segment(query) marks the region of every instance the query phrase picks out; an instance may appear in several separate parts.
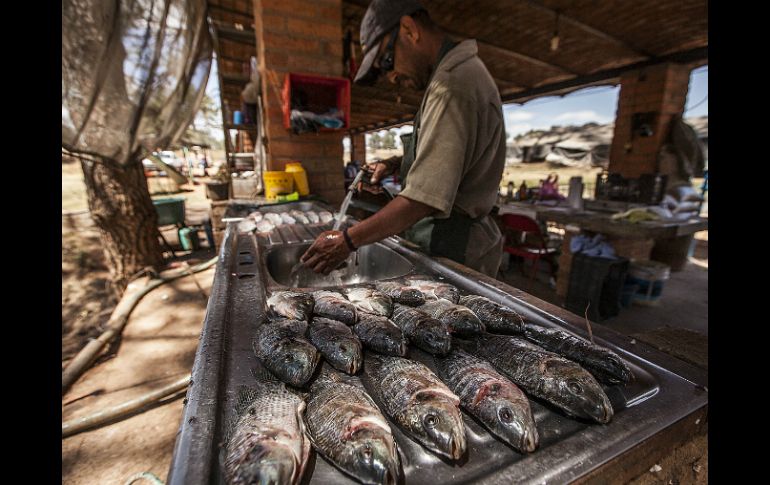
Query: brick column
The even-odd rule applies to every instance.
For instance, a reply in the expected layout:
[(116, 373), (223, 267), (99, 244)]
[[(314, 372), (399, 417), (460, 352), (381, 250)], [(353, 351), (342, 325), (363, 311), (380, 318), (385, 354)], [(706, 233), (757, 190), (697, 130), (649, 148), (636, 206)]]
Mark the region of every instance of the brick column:
[[(620, 173), (623, 177), (636, 178), (645, 173), (654, 173), (660, 170), (657, 161), (658, 152), (667, 138), (672, 117), (683, 113), (689, 84), (690, 70), (686, 65), (667, 63), (625, 73), (621, 77), (621, 87), (610, 157), (609, 171)], [(653, 135), (645, 138), (632, 131), (632, 120), (635, 113), (653, 113), (650, 123)]]
[(362, 167), (366, 164), (366, 151), (365, 136), (364, 132), (359, 134), (351, 135), (351, 160), (356, 160), (360, 161)]
[(282, 98), (281, 93), (286, 73), (293, 72), (341, 77), (343, 73), (342, 54), (342, 0), (254, 0), (254, 7), (257, 47), (264, 105), (267, 160), (268, 170), (283, 170), (287, 161), (301, 161), (307, 173), (311, 192), (323, 197), (333, 204), (339, 204), (344, 196), (343, 153), (343, 132), (308, 133), (294, 136), (283, 124)]

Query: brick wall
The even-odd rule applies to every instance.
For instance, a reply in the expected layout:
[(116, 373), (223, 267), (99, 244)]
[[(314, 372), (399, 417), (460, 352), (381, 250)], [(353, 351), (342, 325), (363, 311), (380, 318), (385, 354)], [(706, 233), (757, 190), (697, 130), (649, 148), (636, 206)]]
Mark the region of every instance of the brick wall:
[[(690, 68), (684, 65), (667, 63), (625, 73), (621, 77), (621, 86), (610, 158), (609, 171), (619, 173), (625, 177), (638, 177), (642, 174), (658, 172), (657, 155), (667, 137), (672, 117), (683, 113), (689, 84)], [(632, 134), (632, 116), (636, 113), (656, 112), (654, 121), (651, 125), (653, 135), (649, 137), (642, 137), (637, 134)]]
[(343, 132), (309, 133), (298, 135), (292, 134), (283, 124), (282, 98), (281, 93), (286, 73), (293, 72), (341, 77), (343, 73), (342, 54), (342, 0), (254, 0), (255, 23), (259, 64), (266, 116), (265, 125), (267, 144), (267, 164), (269, 170), (283, 170), (286, 162), (300, 160), (307, 172), (311, 192), (324, 198), (333, 204), (339, 204), (344, 196), (343, 155)]

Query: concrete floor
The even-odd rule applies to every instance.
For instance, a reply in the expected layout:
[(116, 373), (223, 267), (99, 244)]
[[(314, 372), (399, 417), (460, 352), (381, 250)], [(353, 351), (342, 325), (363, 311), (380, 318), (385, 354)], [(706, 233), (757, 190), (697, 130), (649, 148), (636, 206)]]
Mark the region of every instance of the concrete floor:
[[(708, 334), (708, 243), (707, 239), (696, 239), (696, 247), (692, 257), (682, 271), (672, 272), (669, 280), (665, 282), (660, 298), (655, 306), (644, 306), (634, 303), (630, 306), (622, 309), (617, 316), (604, 320), (598, 323), (628, 335), (651, 331), (663, 327), (685, 329), (697, 332), (707, 338)], [(564, 307), (564, 299), (556, 295), (555, 290), (548, 286), (547, 265), (541, 264), (541, 271), (535, 281), (530, 285), (529, 278), (522, 274), (520, 262), (512, 262), (509, 268), (498, 275), (498, 279), (519, 288), (553, 304)]]

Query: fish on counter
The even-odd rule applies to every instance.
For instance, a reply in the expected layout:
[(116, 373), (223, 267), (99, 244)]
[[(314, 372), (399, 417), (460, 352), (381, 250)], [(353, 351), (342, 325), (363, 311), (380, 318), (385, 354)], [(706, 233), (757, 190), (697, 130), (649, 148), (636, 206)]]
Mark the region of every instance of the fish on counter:
[(444, 299), (449, 301), (454, 304), (457, 304), (460, 298), (459, 290), (451, 284), (435, 281), (419, 275), (413, 275), (405, 278), (405, 282), (410, 286), (419, 289), (425, 297), (426, 301), (433, 300)]
[(249, 216), (246, 217), (253, 219), (254, 222), (257, 223), (264, 219), (264, 215), (259, 211), (254, 211), (247, 215)]
[(320, 218), (318, 214), (314, 211), (307, 211), (304, 213), (307, 218), (311, 224), (316, 224), (320, 222)]
[(612, 419), (613, 409), (609, 400), (601, 386), (592, 375), (578, 364), (546, 350), (518, 337), (489, 334), (475, 336), (472, 346), (467, 347), (470, 353), (489, 362), (530, 395), (543, 399), (564, 411), (569, 416), (591, 420), (605, 424)]
[(310, 455), (311, 444), (306, 436), (303, 418), (305, 403), (301, 397), (287, 389), (285, 385), (273, 379), (267, 378), (259, 380), (250, 386), (241, 386), (238, 390), (235, 419), (224, 441), (223, 471), (228, 484), (233, 485), (263, 483), (296, 485), (300, 483)]
[(314, 309), (315, 301), (312, 294), (289, 290), (283, 291), (276, 291), (268, 298), (267, 302), (268, 310), (271, 316), (287, 318), (293, 320), (309, 321)]
[(473, 311), (466, 307), (452, 303), (444, 298), (426, 302), (425, 304), (415, 308), (418, 310), (438, 320), (447, 325), (449, 330), (452, 335), (463, 336), (473, 335), (482, 333), (486, 331), (485, 325), (476, 315)]
[(476, 315), (485, 325), (487, 331), (491, 333), (521, 334), (524, 330), (524, 321), (523, 317), (513, 310), (497, 303), (485, 297), (477, 295), (467, 295), (460, 298), (459, 304), (464, 306), (473, 311)]
[(253, 232), (257, 227), (256, 223), (252, 219), (248, 218), (239, 222), (237, 227), (239, 232), (246, 233)]
[(370, 396), (361, 387), (344, 381), (338, 373), (324, 366), (322, 373), (311, 385), (304, 417), (308, 435), (314, 448), (336, 467), (346, 474), (365, 484), (395, 485), (401, 475), (401, 468), (396, 445), (392, 432), (385, 418)]
[(425, 298), (421, 291), (417, 289), (401, 283), (393, 281), (376, 281), (375, 286), (377, 290), (387, 295), (395, 303), (399, 303), (405, 305), (416, 306), (421, 305), (425, 302)]
[(363, 383), (376, 402), (381, 403), (381, 409), (406, 432), (409, 436), (429, 450), (454, 460), (460, 459), (466, 451), (466, 437), (464, 424), (459, 407), (460, 399), (424, 364), (400, 357), (385, 356), (367, 352), (365, 356), (362, 378)]
[(344, 297), (341, 293), (335, 291), (319, 290), (312, 293), (315, 303), (313, 311), (315, 315), (324, 317), (339, 321), (348, 325), (354, 325), (358, 319), (357, 314), (356, 307)]
[(264, 214), (264, 219), (265, 219), (271, 222), (275, 226), (279, 226), (283, 224), (283, 220), (280, 214), (272, 212), (268, 212)]
[(387, 355), (402, 356), (406, 355), (408, 342), (399, 327), (387, 318), (377, 315), (364, 313), (360, 313), (358, 322), (352, 327), (353, 331), (365, 347), (374, 351)]
[(263, 219), (256, 223), (256, 228), (257, 232), (266, 233), (271, 232), (276, 226), (271, 222), (267, 219)]
[(334, 368), (352, 375), (358, 372), (362, 363), (362, 344), (354, 334), (350, 327), (341, 322), (321, 317), (314, 317), (309, 327), (309, 338), (311, 342)]
[(282, 319), (284, 320), (268, 321), (258, 327), (252, 344), (254, 352), (266, 369), (283, 382), (298, 387), (305, 385), (312, 376), (320, 359), (320, 355), (317, 350), (305, 337), (308, 326), (306, 321)]
[(579, 363), (601, 381), (610, 384), (628, 383), (633, 377), (630, 367), (615, 352), (577, 337), (565, 331), (547, 328), (532, 324), (524, 324), (524, 334), (526, 338), (543, 348)]
[(534, 451), (539, 443), (539, 437), (529, 401), (524, 392), (507, 378), (494, 369), (492, 365), (458, 348), (453, 350), (446, 356), (434, 356), (437, 374), (460, 399), (461, 407), (475, 417), (493, 434), (519, 451), (525, 453)]
[(296, 220), (297, 223), (304, 224), (309, 224), (310, 222), (309, 218), (308, 218), (304, 212), (294, 209), (289, 212), (289, 215)]
[(393, 303), (390, 297), (386, 294), (378, 290), (364, 287), (348, 288), (344, 290), (345, 295), (350, 302), (360, 311), (377, 314), (387, 317), (391, 317), (393, 310)]
[(286, 212), (283, 212), (279, 214), (281, 218), (283, 224), (295, 224), (297, 223), (296, 219)]
[(327, 223), (331, 222), (334, 218), (334, 217), (331, 212), (327, 211), (321, 211), (317, 213), (319, 214), (318, 215), (321, 223)]
[(444, 323), (431, 317), (415, 308), (395, 303), (392, 317), (392, 321), (400, 328), (410, 343), (427, 352), (432, 354), (445, 355), (451, 350), (451, 336), (448, 326)]

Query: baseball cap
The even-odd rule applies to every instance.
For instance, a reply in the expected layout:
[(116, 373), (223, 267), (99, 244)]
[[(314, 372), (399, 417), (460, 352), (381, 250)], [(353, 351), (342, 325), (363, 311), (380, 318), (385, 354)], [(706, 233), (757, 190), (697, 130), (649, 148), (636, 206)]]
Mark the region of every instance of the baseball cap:
[(412, 14), (424, 8), (418, 0), (373, 0), (368, 7), (361, 24), (360, 33), (360, 40), (364, 57), (353, 82), (361, 84), (373, 84), (376, 79), (376, 72), (372, 69), (372, 65), (377, 55), (382, 38), (398, 24), (402, 16)]

